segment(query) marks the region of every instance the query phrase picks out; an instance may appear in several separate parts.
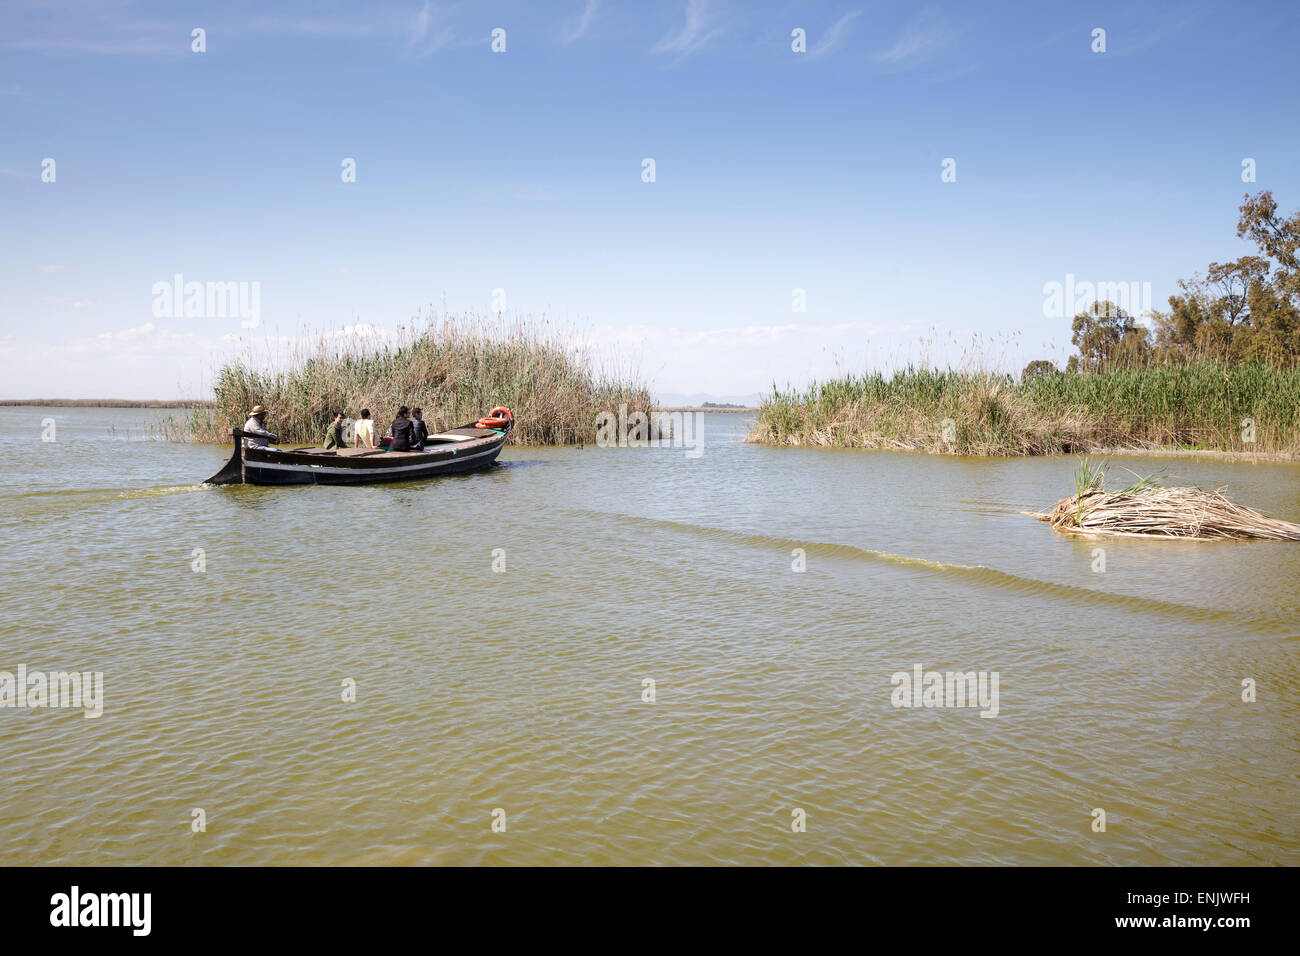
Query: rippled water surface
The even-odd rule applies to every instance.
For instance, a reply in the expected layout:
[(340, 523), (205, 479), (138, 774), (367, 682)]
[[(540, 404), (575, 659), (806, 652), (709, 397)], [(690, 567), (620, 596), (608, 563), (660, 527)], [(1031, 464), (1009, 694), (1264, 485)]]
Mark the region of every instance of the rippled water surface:
[[(1074, 459), (991, 460), (741, 445), (743, 417), (710, 413), (699, 458), (677, 449), (507, 448), (498, 467), (476, 475), (358, 488), (199, 487), (229, 451), (144, 441), (141, 410), (0, 408), (0, 669), (103, 671), (106, 703), (98, 720), (73, 710), (0, 708), (0, 863), (219, 864), (491, 863), (1300, 864), (1296, 783), (1300, 770), (1300, 544), (1066, 539), (1019, 512), (1044, 508), (1071, 490)], [(1236, 501), (1300, 521), (1300, 466), (1144, 459), (1116, 461), (1144, 474), (1163, 466), (1184, 483), (1227, 487)], [(972, 708), (893, 708), (891, 674), (918, 666), (937, 671), (998, 671), (999, 716), (989, 720)], [(42, 419), (55, 418), (57, 441), (41, 442)], [(1245, 678), (1257, 680), (1257, 702), (1241, 701)], [(792, 832), (793, 808), (806, 811), (807, 832)], [(191, 832), (195, 807), (205, 811), (207, 832)], [(1093, 808), (1106, 810), (1106, 832), (1093, 832)], [(344, 681), (356, 681), (356, 702), (342, 701)], [(655, 702), (642, 701), (644, 679), (654, 680)]]

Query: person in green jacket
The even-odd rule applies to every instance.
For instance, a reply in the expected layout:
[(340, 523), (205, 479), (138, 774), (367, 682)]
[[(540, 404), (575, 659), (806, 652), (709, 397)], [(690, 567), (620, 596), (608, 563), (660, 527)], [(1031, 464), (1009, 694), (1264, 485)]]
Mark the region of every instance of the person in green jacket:
[(341, 449), (346, 447), (343, 438), (343, 427), (344, 417), (342, 413), (336, 413), (333, 418), (332, 422), (328, 427), (324, 445), (325, 450), (336, 449)]

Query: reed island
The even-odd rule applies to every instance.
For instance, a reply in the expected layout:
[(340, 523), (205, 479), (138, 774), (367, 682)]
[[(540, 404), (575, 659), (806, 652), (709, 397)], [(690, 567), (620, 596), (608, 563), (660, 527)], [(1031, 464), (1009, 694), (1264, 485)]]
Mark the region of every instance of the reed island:
[(1241, 452), (1283, 459), (1300, 458), (1300, 210), (1284, 219), (1270, 191), (1246, 197), (1238, 212), (1237, 235), (1253, 242), (1257, 251), (1231, 262), (1210, 264), (1205, 275), (1181, 281), (1166, 310), (1152, 313), (1149, 327), (1112, 301), (1094, 301), (1072, 317), (1072, 342), (1078, 351), (1063, 369), (1045, 360), (1032, 361), (1017, 378), (1000, 371), (909, 368), (891, 374), (867, 373), (771, 392), (764, 400), (748, 440), (758, 443), (893, 449), (971, 455), (1033, 455), (1139, 449)]

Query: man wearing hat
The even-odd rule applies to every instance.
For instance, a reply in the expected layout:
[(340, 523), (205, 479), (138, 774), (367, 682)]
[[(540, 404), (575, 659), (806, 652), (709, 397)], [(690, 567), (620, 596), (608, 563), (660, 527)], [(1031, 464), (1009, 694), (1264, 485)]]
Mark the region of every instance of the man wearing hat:
[(243, 427), (243, 431), (257, 437), (244, 437), (244, 446), (250, 448), (266, 448), (269, 442), (278, 442), (278, 436), (268, 431), (263, 427), (266, 415), (266, 409), (259, 404), (253, 407), (247, 421)]

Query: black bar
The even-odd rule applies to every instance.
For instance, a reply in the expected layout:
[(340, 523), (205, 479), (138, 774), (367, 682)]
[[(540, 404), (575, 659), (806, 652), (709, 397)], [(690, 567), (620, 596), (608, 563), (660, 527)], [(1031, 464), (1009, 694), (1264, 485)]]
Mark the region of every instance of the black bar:
[[(166, 943), (243, 941), (332, 944), (371, 939), (379, 926), (391, 942), (458, 925), (487, 942), (503, 930), (565, 926), (586, 931), (601, 925), (634, 939), (658, 938), (664, 945), (691, 935), (686, 926), (701, 919), (739, 940), (790, 930), (828, 941), (846, 934), (862, 943), (895, 942), (917, 952), (957, 952), (1014, 942), (1059, 944), (1130, 939), (1132, 945), (1182, 946), (1200, 940), (1219, 949), (1279, 937), (1292, 923), (1289, 905), (1296, 889), (1295, 870), (1280, 868), (1223, 869), (982, 868), (978, 869), (653, 869), (593, 870), (461, 869), (33, 868), (1, 871), (0, 920), (6, 943), (57, 941), (76, 933), (77, 942), (156, 940)], [(51, 926), (62, 893), (70, 899), (74, 885), (84, 908), (87, 894), (149, 893), (149, 934), (137, 937), (132, 926)], [(1118, 925), (1131, 919), (1154, 919), (1154, 925)], [(1178, 922), (1209, 918), (1209, 928)], [(1220, 921), (1244, 919), (1249, 925), (1220, 925)]]

